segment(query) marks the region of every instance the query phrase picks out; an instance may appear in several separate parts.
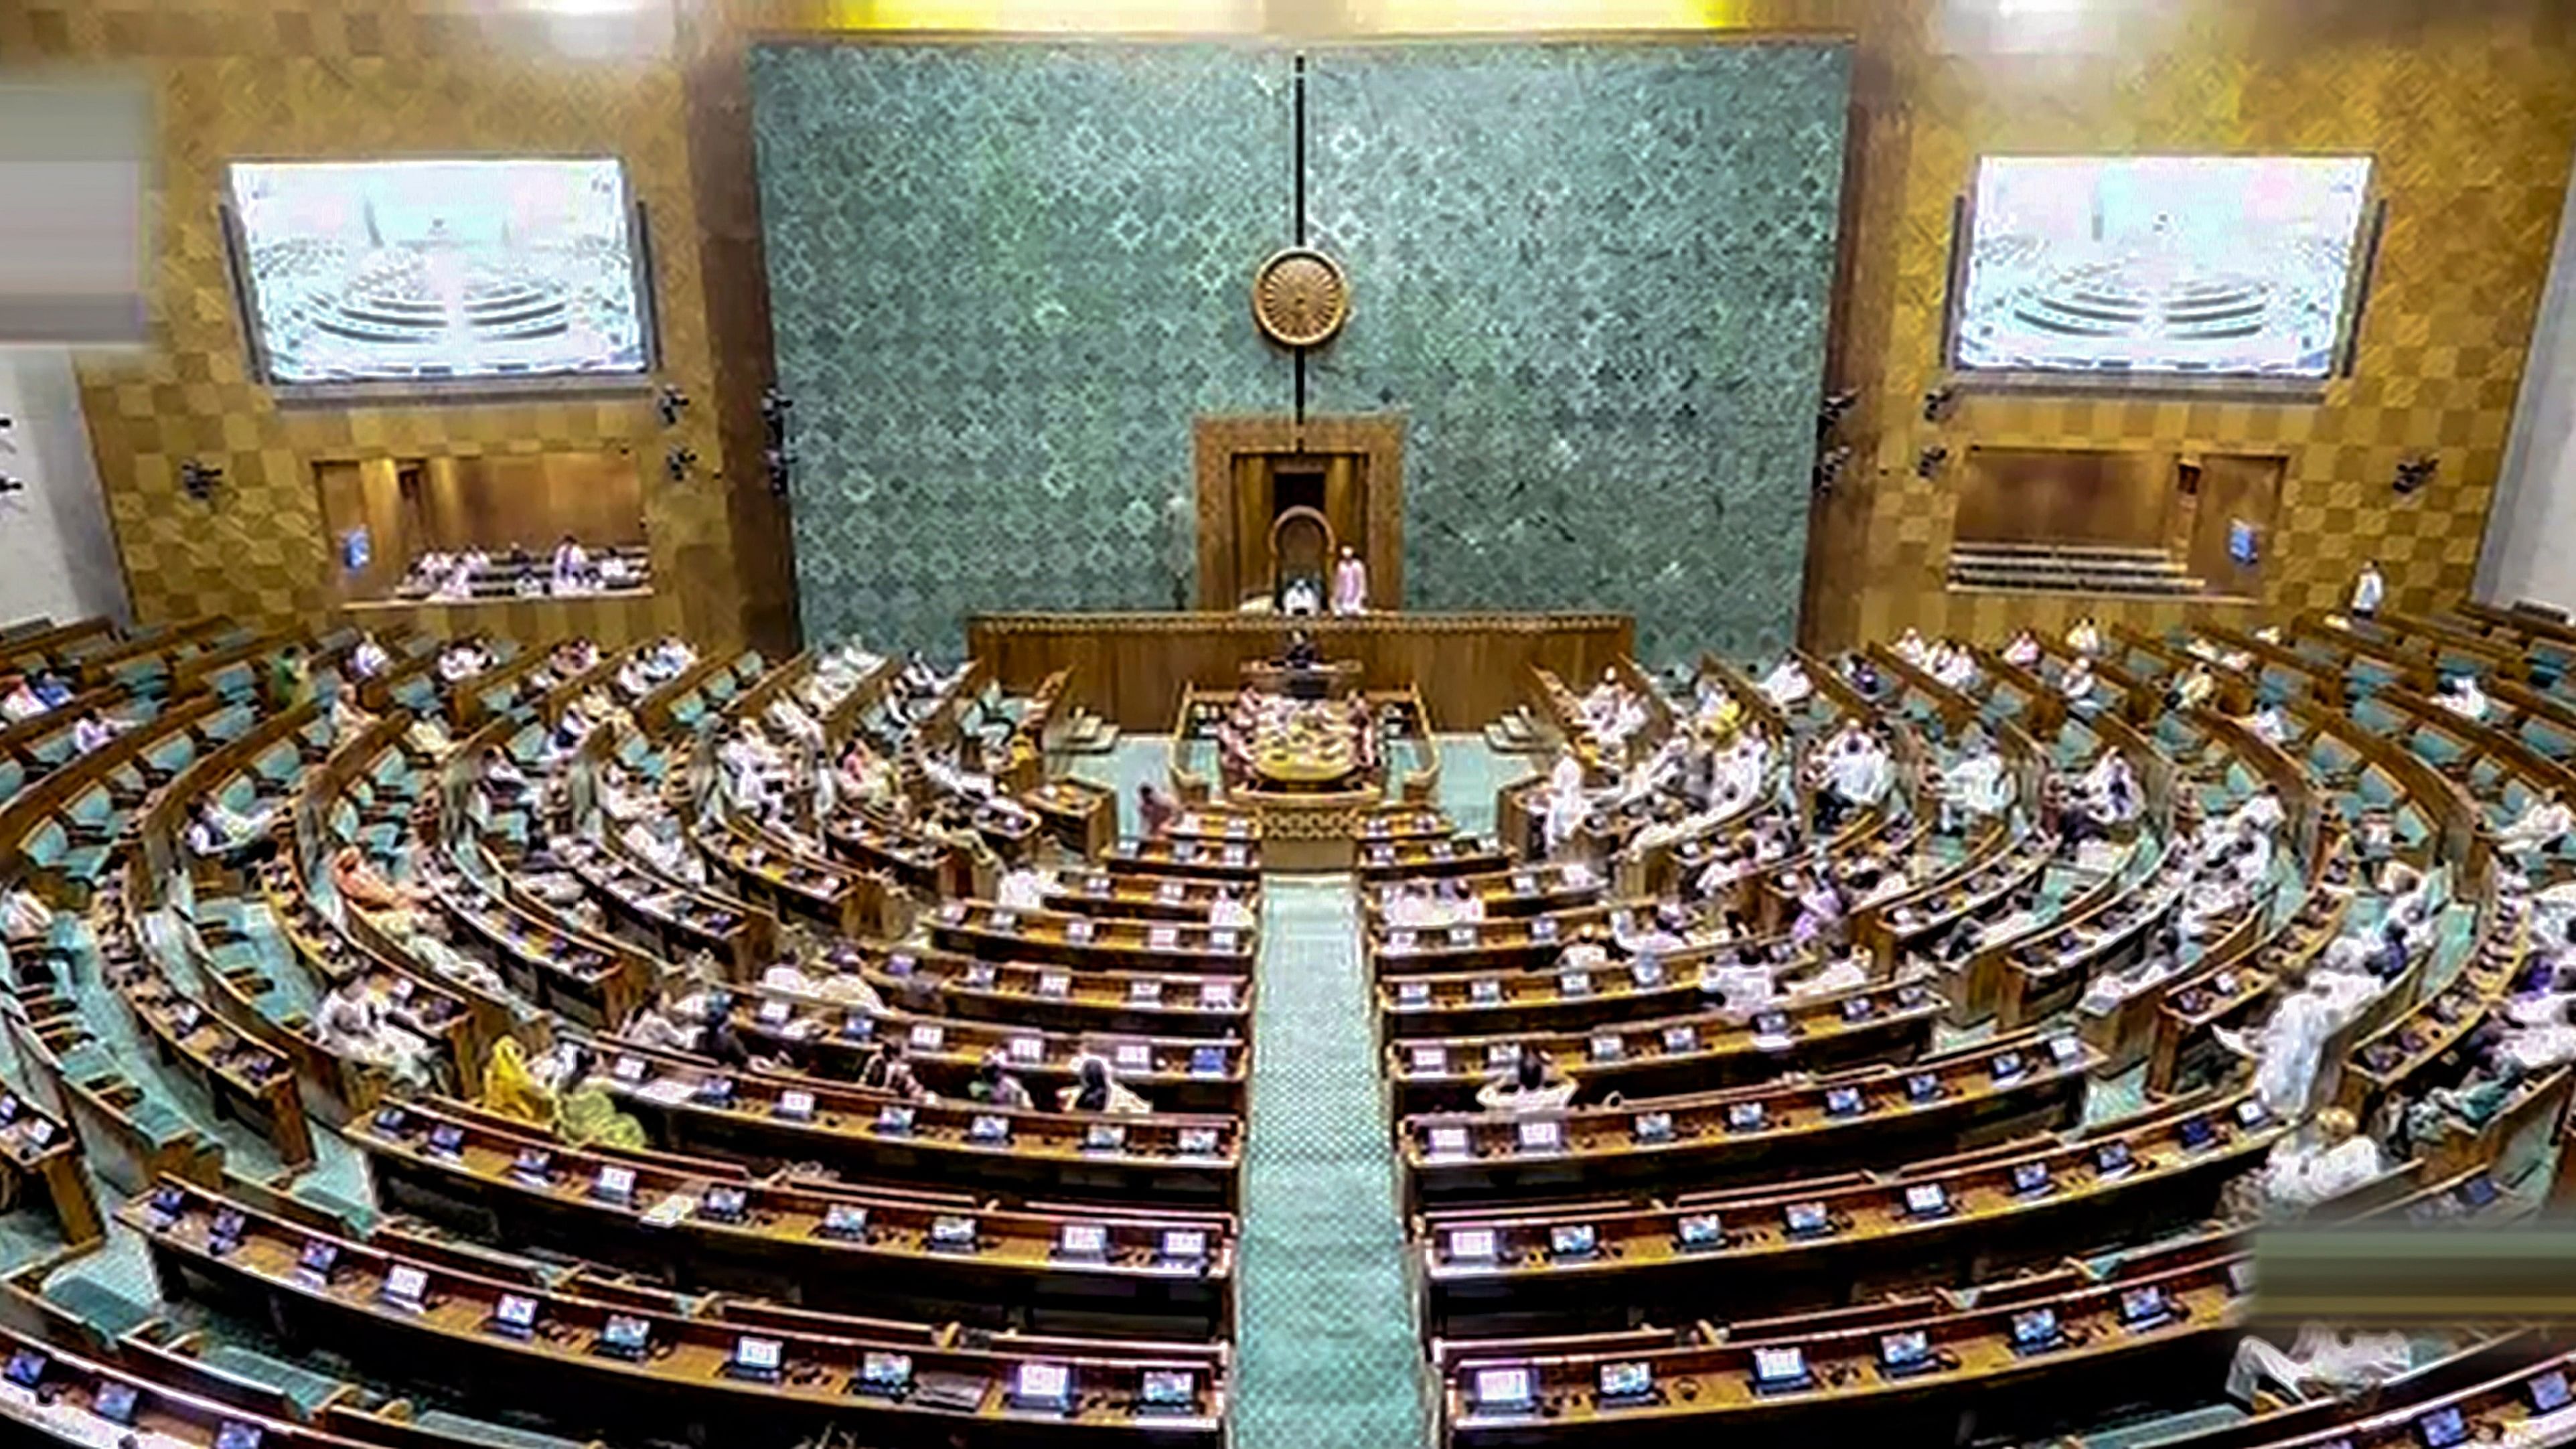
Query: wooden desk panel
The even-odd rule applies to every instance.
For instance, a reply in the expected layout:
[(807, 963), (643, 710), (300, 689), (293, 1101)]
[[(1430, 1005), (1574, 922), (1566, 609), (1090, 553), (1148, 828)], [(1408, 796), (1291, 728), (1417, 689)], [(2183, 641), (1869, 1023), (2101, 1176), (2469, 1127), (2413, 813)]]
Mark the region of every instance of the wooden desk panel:
[(1475, 730), (1519, 703), (1534, 664), (1568, 678), (1591, 679), (1633, 651), (1634, 623), (1628, 616), (1603, 614), (1380, 614), (1346, 618), (1210, 613), (980, 614), (969, 620), (968, 649), (1007, 690), (1032, 691), (1058, 669), (1073, 669), (1065, 696), (1126, 730), (1165, 731), (1186, 685), (1234, 689), (1245, 663), (1279, 657), (1292, 627), (1307, 630), (1327, 660), (1354, 659), (1362, 669), (1362, 688), (1391, 690), (1417, 684), (1438, 730)]

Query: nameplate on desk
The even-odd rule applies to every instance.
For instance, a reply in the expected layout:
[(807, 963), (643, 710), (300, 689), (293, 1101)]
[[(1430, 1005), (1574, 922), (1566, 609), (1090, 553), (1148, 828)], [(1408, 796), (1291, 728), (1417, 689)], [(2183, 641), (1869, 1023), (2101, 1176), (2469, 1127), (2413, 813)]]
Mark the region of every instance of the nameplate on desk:
[(1560, 995), (1569, 998), (1589, 997), (1593, 989), (1593, 979), (1588, 971), (1570, 970), (1558, 974), (1558, 986)]
[(763, 1000), (757, 1010), (755, 1019), (764, 1026), (775, 1027), (786, 1025), (792, 1018), (794, 1011), (793, 1003), (778, 999)]
[(774, 1105), (774, 1114), (781, 1119), (792, 1121), (810, 1121), (815, 1117), (816, 1105), (814, 1095), (809, 1091), (793, 1089), (781, 1092)]
[(1081, 1145), (1084, 1152), (1119, 1152), (1124, 1150), (1127, 1139), (1125, 1126), (1101, 1122), (1093, 1122), (1086, 1125)]
[(1202, 983), (1199, 989), (1199, 999), (1202, 1008), (1219, 1009), (1232, 1009), (1236, 1000), (1234, 983), (1226, 980), (1211, 980)]
[(1448, 944), (1454, 948), (1471, 948), (1478, 944), (1479, 934), (1475, 927), (1462, 925), (1449, 928), (1447, 935)]
[(1472, 1139), (1468, 1128), (1461, 1126), (1434, 1126), (1426, 1130), (1425, 1153), (1432, 1158), (1465, 1158), (1472, 1155)]
[(1396, 990), (1397, 1003), (1402, 1008), (1417, 1009), (1429, 1006), (1431, 999), (1429, 983), (1416, 979), (1407, 979), (1398, 982)]
[(1145, 978), (1132, 980), (1128, 983), (1127, 1000), (1131, 1005), (1158, 1005), (1163, 998), (1164, 986), (1160, 980)]
[(944, 1044), (944, 1027), (934, 1023), (914, 1023), (907, 1032), (907, 1044), (912, 1049), (927, 1052), (936, 1052), (941, 1050)]
[(1176, 880), (1166, 880), (1159, 883), (1156, 889), (1156, 898), (1159, 903), (1168, 904), (1180, 904), (1185, 898), (1187, 889), (1184, 883)]
[(1504, 988), (1497, 978), (1479, 978), (1470, 982), (1469, 991), (1471, 1003), (1478, 1005), (1499, 1005), (1504, 1000)]
[(916, 1113), (910, 1104), (887, 1104), (880, 1107), (873, 1125), (873, 1130), (880, 1135), (893, 1136), (905, 1136), (912, 1132)]
[(1113, 1048), (1113, 1061), (1120, 1071), (1134, 1073), (1149, 1073), (1153, 1065), (1151, 1050), (1147, 1044), (1135, 1042), (1121, 1042)]
[(1239, 950), (1241, 945), (1239, 933), (1233, 927), (1212, 928), (1209, 934), (1209, 949), (1216, 952), (1229, 953)]
[(1536, 876), (1526, 873), (1516, 873), (1510, 877), (1510, 888), (1517, 895), (1529, 895), (1539, 893), (1539, 884)]
[(1248, 862), (1249, 854), (1245, 847), (1238, 845), (1227, 845), (1222, 852), (1224, 863), (1229, 866), (1242, 866)]
[(1011, 1135), (1011, 1125), (1008, 1118), (995, 1114), (978, 1114), (970, 1120), (966, 1134), (968, 1142), (981, 1145), (991, 1145), (1007, 1143)]
[(1531, 939), (1536, 942), (1549, 943), (1556, 941), (1560, 936), (1559, 923), (1554, 917), (1540, 917), (1532, 921), (1530, 929)]
[(1096, 927), (1093, 921), (1088, 918), (1077, 918), (1068, 922), (1066, 928), (1066, 939), (1072, 944), (1088, 944), (1094, 939)]
[(1588, 1041), (1588, 1055), (1593, 1062), (1607, 1062), (1619, 1060), (1625, 1053), (1624, 1039), (1613, 1032), (1593, 1035)]
[(1455, 843), (1447, 840), (1441, 840), (1430, 843), (1429, 852), (1432, 859), (1444, 861), (1454, 858), (1456, 851)]
[(1071, 978), (1066, 972), (1041, 972), (1036, 981), (1036, 995), (1042, 998), (1063, 999), (1070, 995)]
[(1516, 1137), (1518, 1148), (1522, 1153), (1552, 1154), (1565, 1151), (1566, 1141), (1563, 1121), (1546, 1117), (1545, 1119), (1524, 1119), (1516, 1124)]
[(1016, 912), (1008, 911), (996, 911), (991, 914), (987, 922), (987, 929), (996, 933), (1014, 933), (1019, 925), (1019, 918)]
[(1088, 897), (1103, 898), (1113, 895), (1115, 882), (1107, 876), (1094, 876), (1086, 878), (1084, 885), (1084, 892)]
[(1410, 929), (1394, 930), (1389, 933), (1385, 949), (1390, 952), (1410, 952), (1417, 949), (1417, 934)]

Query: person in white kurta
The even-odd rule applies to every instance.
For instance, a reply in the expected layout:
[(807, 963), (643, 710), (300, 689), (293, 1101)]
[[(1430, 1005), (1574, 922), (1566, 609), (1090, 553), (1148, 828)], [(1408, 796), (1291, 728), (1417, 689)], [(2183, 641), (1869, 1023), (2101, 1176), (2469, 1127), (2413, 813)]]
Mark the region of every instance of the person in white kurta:
[(1367, 610), (1368, 578), (1367, 567), (1352, 548), (1346, 546), (1342, 550), (1334, 570), (1331, 605), (1335, 615), (1357, 615)]
[(1583, 787), (1584, 770), (1581, 762), (1571, 751), (1560, 754), (1552, 769), (1547, 789), (1547, 804), (1543, 824), (1546, 851), (1553, 856), (1570, 841), (1590, 809)]
[(1760, 689), (1775, 707), (1785, 711), (1803, 703), (1813, 695), (1814, 688), (1800, 663), (1793, 657), (1786, 657), (1763, 679)]
[(2255, 1087), (2258, 1098), (2274, 1116), (2295, 1120), (2308, 1110), (2325, 1048), (2331, 1038), (2380, 992), (2384, 984), (2357, 965), (2358, 949), (2342, 950), (2353, 943), (2338, 942), (2300, 990), (2284, 997), (2260, 1029), (2245, 1038), (2221, 1030), (2220, 1041), (2256, 1057)]
[(2370, 617), (2377, 612), (2385, 596), (2386, 582), (2375, 560), (2366, 563), (2356, 577), (2350, 600), (2350, 612), (2360, 617)]
[(1038, 910), (1044, 907), (1045, 893), (1050, 883), (1046, 874), (1033, 868), (1022, 866), (1005, 873), (996, 884), (995, 895), (997, 905), (1004, 909), (1020, 911)]
[(2304, 1399), (2311, 1390), (2339, 1396), (2388, 1380), (2412, 1367), (2406, 1336), (2401, 1333), (2372, 1333), (2311, 1323), (2301, 1328), (2291, 1348), (2285, 1351), (2263, 1339), (2249, 1335), (2240, 1342), (2227, 1379), (2226, 1394), (2235, 1401), (2251, 1407), (2256, 1389), (2267, 1382), (2287, 1392), (2292, 1399)]
[(2262, 1172), (2261, 1185), (2266, 1203), (2284, 1209), (2305, 1210), (2354, 1190), (2385, 1172), (2388, 1167), (2379, 1143), (2358, 1131), (2353, 1114), (2339, 1107), (2320, 1112), (2311, 1125), (2279, 1140), (2268, 1156)]
[(2512, 855), (2547, 849), (2576, 827), (2576, 815), (2555, 792), (2527, 806), (2523, 813), (2496, 834), (2495, 849), (2499, 854)]
[(1980, 733), (1972, 736), (1960, 757), (1940, 773), (1942, 828), (1947, 830), (2000, 815), (2010, 809), (2015, 797), (2015, 785), (2002, 757)]

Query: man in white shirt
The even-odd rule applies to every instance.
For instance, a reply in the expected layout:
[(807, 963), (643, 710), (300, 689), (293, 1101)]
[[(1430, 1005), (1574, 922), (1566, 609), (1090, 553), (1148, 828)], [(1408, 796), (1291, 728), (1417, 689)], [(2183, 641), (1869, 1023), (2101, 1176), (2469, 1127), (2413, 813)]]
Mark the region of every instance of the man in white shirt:
[(12, 675), (5, 693), (0, 691), (0, 717), (14, 723), (34, 718), (46, 712), (46, 706), (24, 675)]
[(1948, 833), (2002, 814), (2011, 808), (2015, 797), (2014, 782), (2003, 759), (1981, 729), (1972, 727), (1958, 759), (1940, 773), (1941, 829)]
[(1046, 891), (1052, 882), (1046, 874), (1032, 867), (1023, 865), (1006, 872), (996, 884), (996, 903), (1004, 909), (1022, 911), (1044, 909)]
[(2366, 562), (2356, 577), (2350, 600), (2349, 612), (2358, 617), (2367, 618), (2374, 616), (2382, 604), (2386, 590), (2386, 581), (2375, 559)]
[(2371, 1333), (2349, 1327), (2330, 1328), (2320, 1323), (2303, 1326), (2287, 1352), (2252, 1334), (2241, 1340), (2227, 1379), (2226, 1394), (2235, 1401), (2252, 1408), (2256, 1390), (2268, 1382), (2294, 1400), (2305, 1401), (2309, 1396), (2347, 1398), (2408, 1371), (2413, 1362), (2405, 1334), (2393, 1332)]
[(1584, 767), (1571, 749), (1560, 753), (1552, 769), (1545, 791), (1545, 811), (1543, 819), (1544, 848), (1549, 855), (1556, 855), (1573, 837), (1591, 808), (1584, 789)]
[(1791, 709), (1812, 697), (1814, 689), (1801, 664), (1794, 656), (1784, 656), (1780, 662), (1762, 681), (1761, 690), (1775, 707), (1784, 711)]
[(2512, 856), (2549, 849), (2576, 827), (2576, 815), (2555, 790), (2528, 805), (2519, 817), (2496, 833), (2495, 848), (2499, 854)]
[(350, 664), (352, 674), (361, 679), (371, 679), (383, 673), (391, 662), (389, 653), (372, 633), (364, 634), (351, 651)]
[(2444, 678), (2435, 701), (2454, 714), (2472, 721), (2483, 721), (2492, 705), (2473, 675), (2462, 674)]

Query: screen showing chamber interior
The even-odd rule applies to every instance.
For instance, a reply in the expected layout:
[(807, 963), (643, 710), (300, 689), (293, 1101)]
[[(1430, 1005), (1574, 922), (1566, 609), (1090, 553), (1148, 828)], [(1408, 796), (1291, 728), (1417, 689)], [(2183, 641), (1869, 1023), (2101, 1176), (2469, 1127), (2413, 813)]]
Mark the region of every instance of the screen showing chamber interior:
[(2332, 373), (2340, 352), (2371, 164), (2368, 158), (2244, 157), (1987, 157), (1978, 168), (1955, 333), (1955, 365), (1970, 370), (2119, 375), (2137, 374), (2321, 380)]
[(233, 164), (229, 193), (239, 224), (252, 325), (270, 382), (284, 386), (392, 382), (436, 383), (641, 374), (650, 366), (629, 201), (619, 162), (603, 158)]

